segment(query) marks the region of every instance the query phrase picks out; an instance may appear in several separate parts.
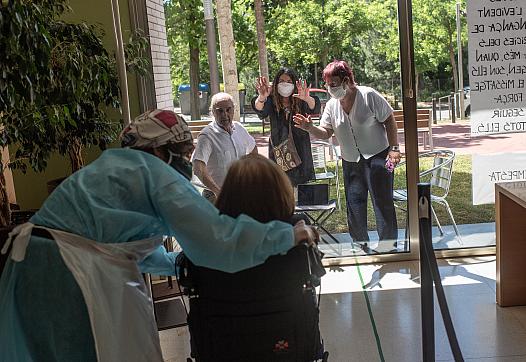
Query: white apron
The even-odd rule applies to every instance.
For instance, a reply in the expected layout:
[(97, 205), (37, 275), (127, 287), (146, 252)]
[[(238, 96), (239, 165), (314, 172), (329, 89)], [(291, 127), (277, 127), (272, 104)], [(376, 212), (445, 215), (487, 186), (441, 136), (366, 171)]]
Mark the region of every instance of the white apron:
[(98, 361), (102, 362), (125, 361), (163, 361), (158, 332), (153, 311), (153, 305), (137, 263), (161, 245), (163, 238), (157, 237), (131, 242), (107, 244), (101, 243), (73, 234), (27, 223), (17, 227), (10, 233), (2, 252), (7, 252), (9, 245), (13, 239), (12, 260), (19, 262), (23, 260), (33, 227), (44, 229), (50, 233), (58, 245), (60, 253), (66, 265), (73, 275), (81, 290), (88, 310)]

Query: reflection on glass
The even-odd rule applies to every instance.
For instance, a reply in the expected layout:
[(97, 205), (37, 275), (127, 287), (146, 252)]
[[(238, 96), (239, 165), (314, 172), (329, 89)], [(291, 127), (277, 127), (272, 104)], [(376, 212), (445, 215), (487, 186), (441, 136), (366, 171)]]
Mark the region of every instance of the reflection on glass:
[[(395, 208), (393, 197), (393, 189), (405, 188), (406, 180), (405, 167), (398, 167), (392, 172), (387, 172), (385, 168), (386, 150), (368, 160), (362, 158), (357, 162), (352, 163), (335, 158), (327, 164), (329, 172), (335, 172), (336, 165), (339, 164), (339, 184), (339, 195), (341, 199), (341, 207), (336, 209), (332, 215), (326, 219), (323, 226), (336, 240), (332, 238), (321, 230), (323, 242), (320, 247), (327, 257), (336, 257), (360, 255), (375, 255), (409, 251), (409, 246), (406, 240), (406, 215), (403, 209)], [(372, 181), (377, 187), (373, 189), (374, 199), (367, 186), (368, 181), (364, 181), (362, 176), (361, 182), (349, 182), (356, 179), (358, 175), (368, 174), (373, 174)], [(336, 188), (333, 184), (330, 188), (330, 199), (338, 199)], [(337, 145), (337, 155), (341, 146)], [(320, 214), (310, 213), (315, 217)], [(398, 229), (399, 224), (402, 228)]]

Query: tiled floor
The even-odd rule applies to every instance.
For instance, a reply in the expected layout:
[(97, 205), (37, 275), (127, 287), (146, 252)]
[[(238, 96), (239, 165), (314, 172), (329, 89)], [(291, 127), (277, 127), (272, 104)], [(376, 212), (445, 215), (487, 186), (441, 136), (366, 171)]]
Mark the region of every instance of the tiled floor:
[[(420, 303), (419, 270), (417, 261), (385, 264), (333, 268), (323, 277), (322, 286), (320, 325), (326, 348), (330, 353), (329, 361), (334, 362), (354, 361), (358, 362), (381, 361), (380, 350), (386, 361), (421, 361)], [(452, 318), (464, 357), (467, 361), (526, 361), (526, 307), (499, 308), (495, 302), (495, 257), (473, 257), (461, 259), (439, 260), (440, 270)], [(161, 332), (161, 341), (166, 362), (184, 362), (189, 354), (187, 329), (181, 328)], [(435, 305), (436, 361), (453, 361), (438, 306)], [(360, 282), (359, 273), (362, 275), (371, 309), (369, 314), (365, 295)], [(378, 343), (375, 337), (372, 320), (377, 329)]]

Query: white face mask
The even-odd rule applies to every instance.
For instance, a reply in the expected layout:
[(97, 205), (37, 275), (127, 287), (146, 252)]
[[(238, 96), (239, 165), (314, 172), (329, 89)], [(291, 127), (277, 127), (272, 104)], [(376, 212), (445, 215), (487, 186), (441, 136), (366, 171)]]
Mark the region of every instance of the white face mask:
[(294, 89), (294, 85), (290, 83), (285, 82), (281, 82), (280, 84), (279, 82), (277, 89), (278, 89), (278, 93), (283, 97), (288, 97), (293, 93)]
[(333, 87), (330, 86), (328, 87), (328, 91), (331, 96), (332, 97), (339, 100), (345, 97), (346, 93), (346, 89), (342, 84), (341, 86)]

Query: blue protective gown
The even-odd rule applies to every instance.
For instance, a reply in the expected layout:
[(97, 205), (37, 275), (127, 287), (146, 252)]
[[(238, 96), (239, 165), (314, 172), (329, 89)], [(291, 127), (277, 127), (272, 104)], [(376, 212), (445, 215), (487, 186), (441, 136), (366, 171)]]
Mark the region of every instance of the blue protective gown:
[[(51, 194), (42, 207), (30, 221), (34, 224), (67, 231), (104, 243), (116, 243), (138, 240), (157, 235), (175, 236), (185, 253), (195, 264), (228, 272), (235, 272), (263, 263), (268, 256), (286, 251), (293, 246), (293, 234), (291, 226), (280, 222), (261, 224), (246, 216), (241, 216), (236, 220), (224, 215), (220, 216), (217, 209), (204, 199), (186, 179), (160, 159), (144, 152), (127, 149), (114, 149), (106, 151), (95, 161), (67, 179)], [(174, 275), (174, 253), (167, 253), (162, 246), (140, 264), (142, 271), (164, 275)]]
[[(193, 186), (180, 174), (160, 159), (144, 152), (127, 149), (113, 149), (106, 151), (96, 160), (64, 181), (50, 196), (30, 221), (35, 224), (74, 233), (102, 243), (117, 243), (138, 240), (158, 235), (174, 236), (189, 258), (197, 265), (229, 272), (234, 272), (255, 266), (264, 262), (268, 256), (285, 252), (293, 246), (293, 233), (291, 225), (277, 221), (262, 225), (244, 214), (236, 219), (223, 215), (210, 203), (199, 195)], [(47, 239), (32, 237), (24, 261), (17, 263), (9, 260), (0, 280), (0, 362), (7, 361), (93, 360), (93, 344), (85, 342), (90, 339), (90, 332), (84, 337), (77, 335), (77, 343), (72, 341), (72, 332), (65, 327), (74, 326), (79, 333), (89, 328), (89, 321), (86, 317), (85, 305), (81, 299), (78, 287), (70, 275), (57, 282), (57, 278), (67, 273), (55, 244)], [(164, 275), (173, 275), (175, 270), (175, 253), (168, 253), (162, 246), (140, 263), (140, 271)], [(46, 351), (44, 355), (35, 356), (35, 350)], [(41, 279), (31, 278), (36, 269)], [(59, 298), (47, 298), (64, 292)], [(49, 283), (56, 283), (56, 289)]]

